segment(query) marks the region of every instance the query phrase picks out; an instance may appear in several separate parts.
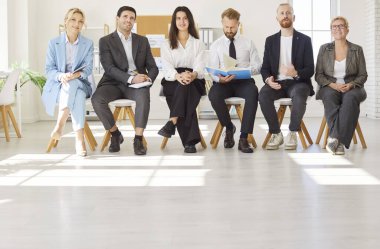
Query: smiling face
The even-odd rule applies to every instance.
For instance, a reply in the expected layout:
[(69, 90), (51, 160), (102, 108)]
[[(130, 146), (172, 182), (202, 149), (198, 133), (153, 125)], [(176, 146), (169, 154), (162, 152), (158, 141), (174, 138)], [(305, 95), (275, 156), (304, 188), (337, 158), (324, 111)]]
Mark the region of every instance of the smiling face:
[(116, 17), (118, 29), (123, 32), (130, 33), (136, 20), (136, 17), (134, 12), (127, 10), (121, 13), (120, 17), (118, 16)]
[(176, 13), (176, 26), (179, 31), (187, 31), (189, 27), (189, 21), (187, 16), (185, 12), (181, 11), (180, 11)]
[(277, 10), (277, 15), (276, 19), (277, 19), (279, 23), (282, 28), (289, 28), (293, 26), (293, 23), (295, 19), (295, 16), (293, 15), (293, 11), (291, 6), (289, 5), (280, 5)]
[(349, 30), (346, 23), (345, 24), (344, 20), (338, 19), (334, 21), (333, 21), (331, 25), (331, 31), (332, 35), (334, 38), (334, 40), (346, 40), (346, 37), (349, 32)]
[(227, 38), (231, 39), (234, 38), (237, 33), (239, 26), (240, 22), (238, 20), (234, 19), (230, 19), (226, 16), (224, 16), (222, 20), (223, 30), (223, 31)]
[(70, 34), (78, 36), (82, 29), (84, 24), (84, 18), (82, 14), (78, 13), (74, 13), (73, 15), (66, 20), (65, 25), (66, 31), (69, 35)]

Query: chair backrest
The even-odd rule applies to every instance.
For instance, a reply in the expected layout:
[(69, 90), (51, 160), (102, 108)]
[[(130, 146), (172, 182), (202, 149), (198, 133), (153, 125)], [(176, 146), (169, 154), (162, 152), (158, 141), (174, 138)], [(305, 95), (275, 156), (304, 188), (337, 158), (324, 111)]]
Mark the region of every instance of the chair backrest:
[(20, 70), (21, 69), (16, 69), (10, 73), (0, 93), (0, 105), (8, 105), (13, 103), (15, 99), (14, 90), (18, 80), (19, 80)]

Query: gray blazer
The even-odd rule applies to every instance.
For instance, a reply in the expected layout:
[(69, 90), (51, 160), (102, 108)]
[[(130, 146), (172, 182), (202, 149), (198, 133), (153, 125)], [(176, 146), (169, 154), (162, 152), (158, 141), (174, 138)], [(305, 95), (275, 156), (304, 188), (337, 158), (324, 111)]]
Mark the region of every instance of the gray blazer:
[[(100, 61), (105, 71), (105, 72), (98, 85), (98, 87), (105, 85), (117, 85), (122, 84), (127, 85), (130, 75), (128, 72), (129, 67), (126, 53), (117, 31), (101, 38), (99, 42)], [(158, 74), (158, 69), (152, 55), (150, 46), (147, 38), (136, 34), (132, 33), (132, 55), (138, 72), (142, 74), (147, 74), (153, 83)]]
[[(356, 87), (362, 88), (367, 79), (368, 75), (366, 69), (366, 64), (363, 51), (361, 46), (348, 42), (348, 51), (346, 59), (346, 74), (344, 80), (347, 83), (352, 83)], [(335, 42), (331, 42), (321, 46), (319, 52), (317, 59), (315, 78), (316, 81), (319, 85), (319, 87), (324, 87), (333, 82), (336, 82), (336, 78), (333, 77), (334, 73), (335, 55)], [(319, 99), (319, 95), (317, 92), (317, 99)]]

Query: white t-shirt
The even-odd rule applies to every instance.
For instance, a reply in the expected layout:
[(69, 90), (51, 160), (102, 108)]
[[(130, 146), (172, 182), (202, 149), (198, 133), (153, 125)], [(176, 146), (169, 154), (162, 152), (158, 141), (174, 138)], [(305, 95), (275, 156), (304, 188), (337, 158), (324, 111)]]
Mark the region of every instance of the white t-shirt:
[(278, 80), (294, 79), (292, 77), (283, 75), (280, 73), (281, 65), (287, 66), (291, 66), (292, 64), (291, 58), (292, 52), (292, 42), (293, 36), (285, 37), (286, 36), (281, 36), (280, 54), (279, 69), (279, 73), (277, 77)]

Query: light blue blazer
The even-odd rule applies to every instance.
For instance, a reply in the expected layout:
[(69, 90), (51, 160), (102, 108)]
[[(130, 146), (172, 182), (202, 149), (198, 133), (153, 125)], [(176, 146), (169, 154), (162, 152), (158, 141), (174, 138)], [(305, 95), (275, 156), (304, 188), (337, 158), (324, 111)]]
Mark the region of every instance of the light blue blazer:
[[(61, 87), (61, 83), (58, 81), (58, 77), (61, 73), (65, 73), (66, 67), (66, 33), (62, 33), (61, 35), (51, 40), (50, 40), (47, 53), (45, 70), (46, 70), (47, 81), (43, 89), (42, 98), (46, 111), (49, 115), (53, 116), (55, 108)], [(83, 82), (84, 90), (88, 99), (92, 94), (91, 85), (88, 80), (88, 77), (91, 76), (93, 67), (93, 42), (83, 36), (79, 35), (78, 47), (76, 56), (73, 65), (73, 70), (85, 65), (87, 66), (82, 70), (81, 75), (78, 79)]]

